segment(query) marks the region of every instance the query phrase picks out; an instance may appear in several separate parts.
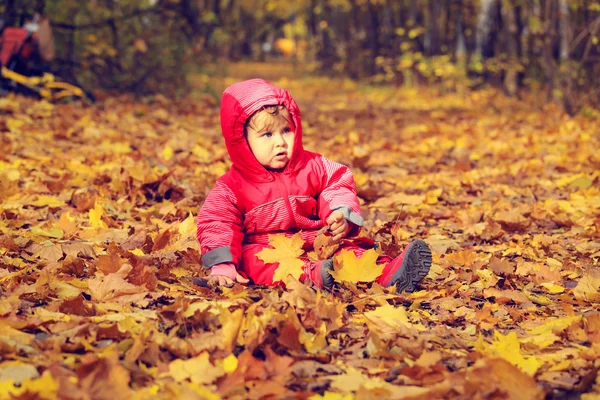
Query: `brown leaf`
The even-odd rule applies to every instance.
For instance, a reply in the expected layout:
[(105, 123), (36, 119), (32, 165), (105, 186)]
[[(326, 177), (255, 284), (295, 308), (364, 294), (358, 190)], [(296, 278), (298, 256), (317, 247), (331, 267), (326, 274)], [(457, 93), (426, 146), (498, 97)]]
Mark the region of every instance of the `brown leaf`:
[(138, 248), (142, 248), (146, 249), (146, 247), (149, 243), (152, 247), (152, 241), (148, 234), (145, 230), (139, 230), (129, 237), (125, 242), (120, 245), (123, 250), (133, 250)]
[(4, 248), (10, 251), (19, 251), (20, 249), (18, 245), (14, 242), (13, 238), (7, 235), (1, 235), (0, 238), (0, 249)]
[(133, 285), (124, 279), (132, 269), (132, 265), (124, 264), (116, 273), (112, 273), (102, 277), (97, 277), (88, 282), (90, 293), (93, 299), (97, 301), (119, 301), (124, 302), (139, 301), (146, 296), (147, 292), (145, 287)]
[(78, 384), (82, 391), (87, 394), (89, 398), (101, 400), (112, 400), (120, 398), (127, 398), (131, 395), (131, 390), (129, 386), (130, 378), (130, 372), (122, 366), (116, 353), (112, 353), (107, 357), (103, 358), (89, 357), (84, 357), (81, 365), (77, 368)]
[(121, 267), (125, 261), (115, 252), (112, 252), (107, 255), (102, 255), (98, 256), (98, 260), (96, 264), (96, 268), (100, 271), (107, 275), (117, 272)]
[(152, 248), (152, 252), (158, 251), (163, 249), (167, 246), (170, 241), (172, 236), (172, 232), (170, 228), (167, 228), (155, 238), (153, 247)]
[(522, 292), (514, 290), (501, 290), (494, 288), (488, 288), (483, 291), (485, 297), (488, 298), (494, 297), (499, 304), (504, 304), (510, 301), (520, 304), (529, 302), (529, 300)]
[(280, 333), (277, 338), (278, 343), (292, 351), (296, 351), (297, 352), (301, 350), (302, 346), (299, 339), (299, 331), (292, 322), (286, 322), (281, 329)]
[(314, 249), (316, 253), (319, 260), (325, 260), (330, 258), (336, 251), (339, 248), (340, 242), (334, 242), (333, 237), (329, 232), (328, 228), (325, 227), (318, 231), (317, 235), (314, 241)]
[(158, 282), (157, 275), (156, 277), (157, 268), (153, 266), (145, 264), (141, 258), (131, 254), (128, 257), (129, 261), (133, 268), (127, 277), (127, 281), (135, 285), (144, 286), (149, 290), (155, 290)]
[(586, 271), (583, 276), (579, 280), (577, 286), (573, 289), (573, 293), (576, 298), (586, 300), (589, 302), (600, 302), (600, 271), (596, 269), (591, 269)]
[[(544, 398), (544, 394), (542, 390), (538, 388), (534, 379), (524, 373), (504, 359), (496, 358), (484, 358), (476, 362), (472, 369), (467, 372), (468, 385), (471, 386), (473, 391), (480, 393), (490, 393), (496, 391), (503, 394), (507, 398), (517, 400), (535, 400)], [(479, 397), (470, 395), (469, 398)]]
[(86, 212), (95, 207), (96, 196), (93, 191), (87, 191), (87, 189), (83, 189), (77, 191), (72, 194), (71, 199), (72, 204), (76, 207), (79, 212)]
[(57, 261), (63, 257), (63, 253), (62, 246), (58, 244), (52, 244), (48, 245), (42, 245), (33, 255), (34, 257), (38, 257), (45, 260), (53, 262)]
[(62, 245), (62, 249), (66, 255), (69, 255), (75, 258), (79, 257), (80, 255), (86, 258), (91, 258), (95, 257), (95, 252), (91, 245), (87, 243), (77, 242), (69, 242), (71, 243), (66, 243)]
[(288, 373), (293, 363), (295, 362), (294, 358), (286, 356), (281, 356), (277, 354), (273, 351), (271, 347), (266, 347), (265, 352), (266, 358), (265, 367), (271, 377), (281, 376), (285, 377)]
[(430, 367), (437, 364), (438, 363), (442, 360), (442, 354), (438, 351), (424, 351), (421, 355), (416, 361), (416, 364), (420, 366), (425, 368)]
[(82, 294), (80, 294), (74, 298), (69, 300), (65, 300), (61, 303), (59, 307), (59, 311), (63, 313), (68, 314), (83, 316), (91, 316), (95, 315), (95, 308), (93, 304), (89, 303), (86, 304), (86, 301)]
[(509, 211), (501, 211), (496, 213), (493, 218), (496, 222), (500, 223), (505, 230), (512, 231), (520, 231), (526, 229), (530, 224), (530, 220), (526, 218), (516, 209), (513, 209)]
[(490, 267), (492, 271), (498, 275), (503, 275), (505, 276), (511, 274), (515, 271), (515, 265), (504, 259), (500, 259), (493, 255), (490, 260)]

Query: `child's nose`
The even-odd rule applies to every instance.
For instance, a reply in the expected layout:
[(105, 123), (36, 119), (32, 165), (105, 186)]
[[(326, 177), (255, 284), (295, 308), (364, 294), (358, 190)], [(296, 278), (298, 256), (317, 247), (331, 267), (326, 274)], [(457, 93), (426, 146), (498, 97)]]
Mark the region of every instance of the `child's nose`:
[(276, 136), (276, 141), (277, 145), (282, 146), (284, 146), (286, 143), (285, 139), (284, 139), (283, 135), (279, 134), (277, 135)]

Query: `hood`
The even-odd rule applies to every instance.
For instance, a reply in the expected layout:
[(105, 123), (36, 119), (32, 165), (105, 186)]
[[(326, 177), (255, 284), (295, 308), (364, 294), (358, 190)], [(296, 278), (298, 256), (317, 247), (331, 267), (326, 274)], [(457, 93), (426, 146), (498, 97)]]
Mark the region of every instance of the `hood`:
[(262, 79), (252, 79), (231, 85), (224, 91), (221, 101), (221, 126), (228, 152), (233, 164), (232, 168), (236, 170), (249, 179), (255, 181), (270, 181), (274, 179), (273, 173), (260, 164), (252, 152), (244, 135), (244, 125), (247, 119), (255, 112), (268, 105), (283, 105), (289, 110), (295, 129), (294, 151), (288, 163), (281, 173), (290, 173), (297, 170), (300, 166), (301, 155), (304, 151), (302, 144), (302, 129), (300, 111), (295, 101), (287, 91), (272, 84)]

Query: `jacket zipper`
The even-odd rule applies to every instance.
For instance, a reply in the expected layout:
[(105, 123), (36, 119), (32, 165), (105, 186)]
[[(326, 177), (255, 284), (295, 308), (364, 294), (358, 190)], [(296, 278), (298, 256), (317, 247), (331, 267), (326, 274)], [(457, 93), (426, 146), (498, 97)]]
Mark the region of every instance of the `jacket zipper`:
[(291, 226), (293, 228), (295, 228), (297, 224), (296, 221), (295, 216), (293, 212), (289, 198), (289, 195), (287, 187), (283, 181), (283, 180), (279, 174), (275, 174), (275, 178), (280, 188), (283, 193), (283, 198), (287, 209), (290, 216)]

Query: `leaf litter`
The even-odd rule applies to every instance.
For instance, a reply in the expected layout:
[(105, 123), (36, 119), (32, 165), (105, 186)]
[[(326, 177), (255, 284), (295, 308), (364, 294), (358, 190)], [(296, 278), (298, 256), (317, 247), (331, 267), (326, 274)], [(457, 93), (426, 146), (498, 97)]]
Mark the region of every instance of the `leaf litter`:
[[(327, 78), (276, 82), (292, 91), (303, 109), (306, 147), (349, 165), (354, 172), (366, 222), (363, 233), (375, 239), (386, 253), (396, 256), (409, 241), (418, 238), (429, 241), (434, 253), (431, 272), (415, 294), (397, 294), (357, 276), (374, 263), (345, 254), (336, 257), (337, 290), (326, 295), (293, 279), (286, 281), (286, 289), (251, 286), (213, 289), (194, 284), (188, 277), (203, 277), (193, 217), (214, 182), (229, 166), (214, 103), (189, 100), (110, 98), (93, 107), (54, 105), (11, 95), (0, 100), (1, 127), (0, 154), (0, 399), (15, 398), (275, 398), (347, 399), (358, 398), (556, 398), (575, 394), (586, 400), (600, 397), (600, 272), (600, 155), (600, 120), (563, 116), (551, 104), (541, 111), (489, 91), (438, 94), (428, 90), (373, 88), (368, 90), (345, 80), (334, 93)], [(298, 278), (302, 243), (273, 242), (272, 261), (282, 261), (282, 270)]]

